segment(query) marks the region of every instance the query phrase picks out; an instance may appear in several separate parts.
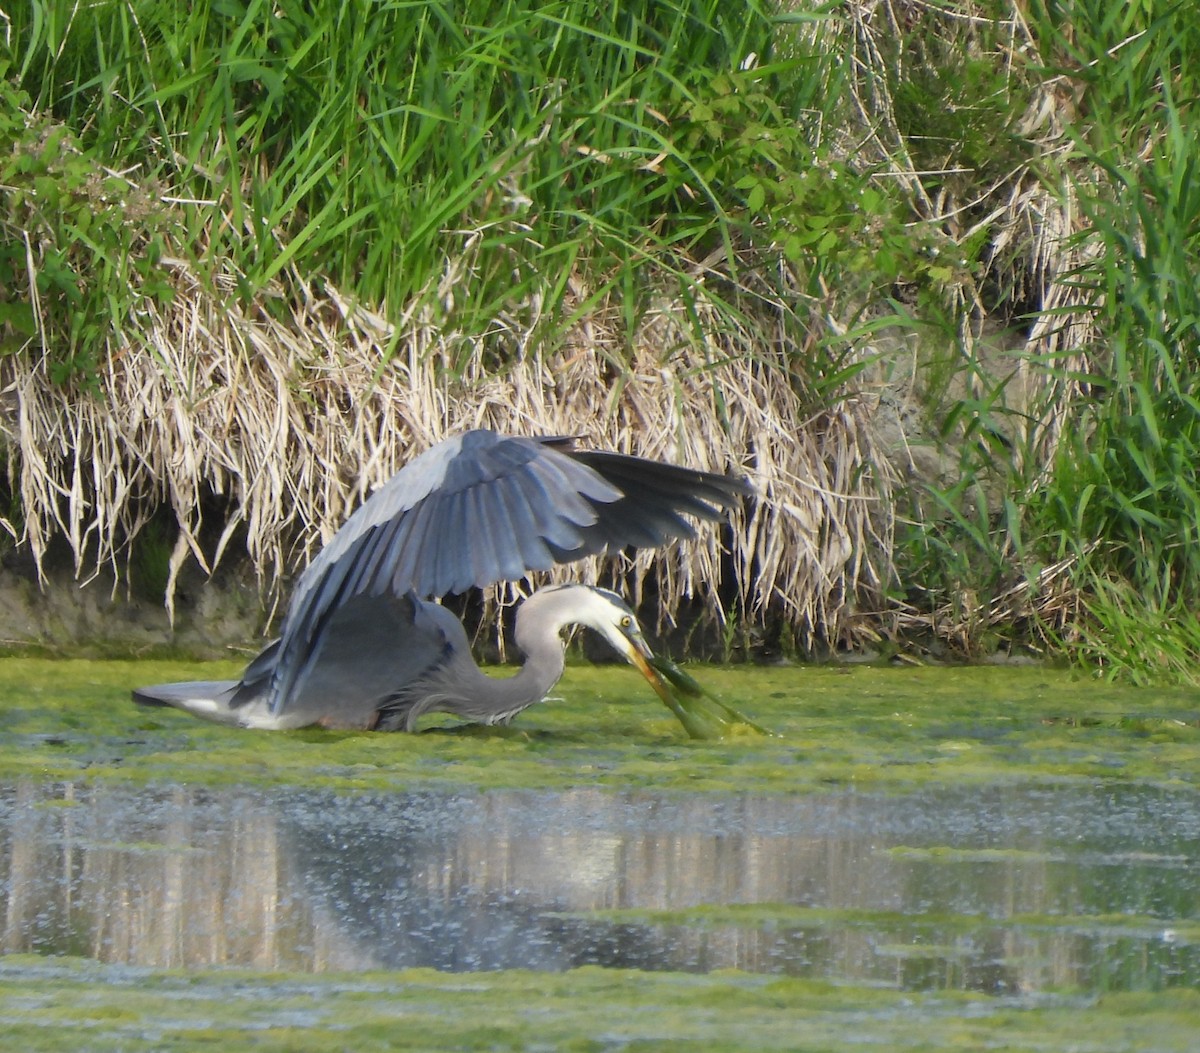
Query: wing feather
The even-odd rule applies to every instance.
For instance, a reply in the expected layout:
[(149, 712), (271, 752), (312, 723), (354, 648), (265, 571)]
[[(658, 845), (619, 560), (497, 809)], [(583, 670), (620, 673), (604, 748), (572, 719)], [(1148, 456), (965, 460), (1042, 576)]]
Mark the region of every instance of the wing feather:
[(364, 538), (358, 557), (354, 562), (352, 573), (347, 575), (341, 588), (345, 594), (351, 596), (361, 594), (381, 594), (381, 590), (377, 588), (379, 572), (387, 560), (388, 544), (386, 527), (374, 527)]
[(483, 507), (482, 515), (491, 532), (491, 545), (495, 561), (496, 580), (512, 580), (522, 577), (530, 568), (529, 559), (536, 563), (541, 559), (536, 549), (536, 538), (527, 538), (526, 533), (530, 528), (528, 511), (521, 502), (514, 500), (512, 480), (507, 478), (493, 480), (486, 488), (480, 487), (480, 497)]
[(529, 480), (524, 477), (514, 477), (507, 480), (500, 492), (508, 520), (512, 527), (517, 540), (525, 573), (541, 570), (547, 570), (554, 566), (555, 558), (547, 542), (547, 535), (554, 532), (557, 525), (541, 500), (530, 500)]
[(434, 581), (445, 582), (447, 592), (453, 593), (465, 591), (464, 583), (469, 587), (469, 576), (463, 573), (464, 564), (463, 551), (459, 544), (439, 544), (439, 537), (464, 538), (465, 525), (462, 508), (465, 494), (460, 491), (442, 494), (441, 506), (432, 517), (437, 524), (441, 534), (427, 539), (427, 546), (423, 551), (427, 553), (426, 563), (430, 566)]
[(469, 539), (468, 543), (472, 582), (485, 578), (490, 570), (498, 561), (493, 542), (495, 534), (485, 517), (481, 487), (472, 487), (466, 494), (465, 508), (469, 522)]
[(418, 531), (413, 529), (419, 507), (407, 513), (406, 519), (398, 519), (385, 527), (388, 537), (385, 561), (390, 577), (389, 587), (399, 595), (404, 589), (404, 582), (411, 582), (419, 555), (418, 551), (422, 538)]
[(441, 535), (441, 526), (438, 520), (438, 513), (443, 502), (443, 495), (436, 490), (414, 507), (404, 520), (397, 523), (395, 528), (403, 537), (403, 547), (401, 559), (392, 572), (392, 588), (398, 594), (410, 588), (420, 596), (434, 595), (430, 584), (435, 574), (435, 569), (428, 561), (436, 546), (447, 541)]
[(567, 503), (556, 498), (555, 479), (542, 472), (527, 472), (515, 479), (520, 501), (529, 510), (534, 522), (531, 527), (544, 542), (560, 550), (576, 547), (581, 543), (580, 520), (589, 525), (596, 521), (596, 512), (588, 505), (586, 519), (579, 507), (569, 507)]

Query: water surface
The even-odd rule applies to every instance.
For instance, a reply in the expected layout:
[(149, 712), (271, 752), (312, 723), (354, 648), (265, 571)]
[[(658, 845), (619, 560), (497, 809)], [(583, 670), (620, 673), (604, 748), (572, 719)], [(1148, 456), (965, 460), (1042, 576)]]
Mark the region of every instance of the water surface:
[(283, 787), (223, 790), (28, 781), (0, 787), (0, 893), (2, 950), (89, 956), (104, 962), (156, 967), (241, 966), (314, 972), (426, 966), (452, 971), (522, 968), (556, 971), (586, 964), (700, 972), (723, 968), (923, 990), (963, 989), (999, 994), (1157, 989), (1200, 984), (1200, 793), (1145, 785), (932, 787), (887, 794), (846, 790), (808, 796), (628, 793), (593, 790), (341, 794)]

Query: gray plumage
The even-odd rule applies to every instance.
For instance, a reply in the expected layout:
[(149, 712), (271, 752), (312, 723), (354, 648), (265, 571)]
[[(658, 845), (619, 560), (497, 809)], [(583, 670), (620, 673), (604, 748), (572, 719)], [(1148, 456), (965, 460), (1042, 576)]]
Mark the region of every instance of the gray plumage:
[(508, 679), (488, 677), (474, 664), (464, 629), (453, 615), (434, 600), (611, 550), (658, 546), (673, 538), (694, 536), (693, 519), (715, 521), (751, 490), (745, 480), (609, 452), (577, 450), (570, 439), (507, 437), (479, 429), (448, 439), (415, 458), (372, 495), (349, 519), (299, 578), (278, 638), (252, 661), (239, 681), (158, 685), (134, 691), (135, 702), (177, 706), (200, 716), (249, 727), (291, 728), (309, 725), (410, 730), (421, 713), (443, 710), (483, 724), (503, 721), (546, 695), (563, 671), (562, 626), (579, 623), (596, 629), (655, 684), (649, 652), (630, 609), (614, 593), (582, 586), (557, 586), (535, 592), (518, 612), (514, 638), (527, 658), (521, 671)]

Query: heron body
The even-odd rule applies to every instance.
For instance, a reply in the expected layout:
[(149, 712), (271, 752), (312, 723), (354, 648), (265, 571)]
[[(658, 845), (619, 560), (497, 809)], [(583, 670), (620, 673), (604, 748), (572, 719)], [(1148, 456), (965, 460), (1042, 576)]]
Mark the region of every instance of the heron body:
[(574, 623), (595, 629), (660, 690), (647, 646), (632, 612), (615, 593), (583, 585), (553, 585), (535, 592), (518, 609), (514, 637), (526, 661), (512, 677), (489, 677), (474, 663), (463, 625), (438, 599), (607, 551), (660, 545), (673, 538), (695, 536), (689, 518), (714, 521), (750, 491), (746, 480), (620, 454), (575, 449), (571, 440), (510, 437), (479, 429), (445, 440), (407, 464), (354, 513), (298, 579), (278, 639), (263, 649), (237, 681), (201, 681), (141, 687), (132, 694), (138, 703), (174, 706), (205, 718), (252, 728), (283, 729), (308, 726), (411, 731), (421, 714), (440, 711), (485, 724), (501, 723), (546, 696), (565, 668), (561, 629)]

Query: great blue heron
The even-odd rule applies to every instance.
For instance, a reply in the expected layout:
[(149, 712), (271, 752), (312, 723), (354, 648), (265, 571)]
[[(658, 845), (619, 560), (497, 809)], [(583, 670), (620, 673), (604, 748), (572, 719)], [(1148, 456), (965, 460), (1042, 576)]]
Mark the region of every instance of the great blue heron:
[(504, 678), (487, 676), (474, 663), (464, 627), (450, 611), (434, 600), (610, 550), (658, 546), (672, 538), (695, 536), (686, 516), (713, 522), (751, 490), (747, 480), (609, 452), (576, 449), (571, 439), (510, 437), (476, 429), (441, 442), (407, 464), (354, 513), (300, 576), (278, 638), (252, 660), (239, 681), (200, 681), (144, 687), (132, 692), (137, 703), (174, 706), (205, 718), (251, 728), (286, 729), (308, 726), (411, 731), (421, 714), (440, 711), (485, 724), (502, 723), (545, 696), (564, 672), (563, 626), (576, 623), (594, 628), (643, 675), (683, 720), (660, 670), (680, 687), (679, 671), (653, 656), (629, 607), (613, 592), (577, 584), (548, 586), (532, 594), (517, 611), (514, 636), (527, 661), (517, 674)]

